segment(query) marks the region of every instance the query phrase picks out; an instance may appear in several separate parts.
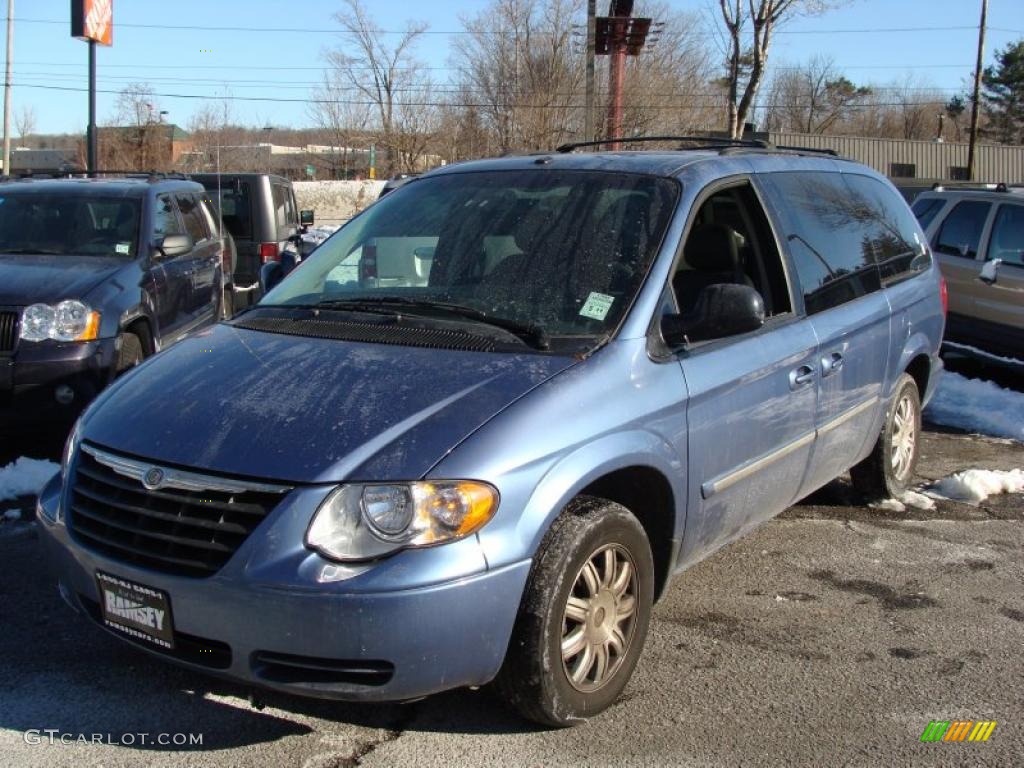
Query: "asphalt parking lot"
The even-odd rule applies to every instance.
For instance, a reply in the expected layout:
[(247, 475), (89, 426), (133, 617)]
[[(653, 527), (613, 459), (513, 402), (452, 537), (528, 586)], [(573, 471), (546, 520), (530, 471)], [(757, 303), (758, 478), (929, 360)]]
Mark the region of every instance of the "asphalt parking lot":
[[(265, 695), (262, 710), (250, 706), (247, 690), (174, 667), (124, 646), (66, 610), (42, 564), (34, 530), (28, 522), (9, 525), (0, 536), (0, 755), (2, 764), (51, 766), (194, 765), (198, 766), (507, 765), (1018, 765), (1024, 750), (1024, 589), (1024, 496), (995, 496), (977, 507), (942, 501), (935, 510), (888, 511), (860, 506), (845, 483), (838, 482), (685, 573), (656, 608), (645, 654), (624, 698), (604, 716), (571, 731), (537, 730), (503, 709), (487, 691), (459, 691), (400, 706), (361, 706)], [(1024, 446), (1010, 442), (928, 431), (920, 467), (922, 480), (933, 480), (967, 467), (1006, 469), (1024, 466)], [(987, 743), (922, 743), (918, 740), (930, 720), (995, 720), (998, 724)], [(203, 743), (173, 747), (144, 742), (162, 734), (200, 734)]]

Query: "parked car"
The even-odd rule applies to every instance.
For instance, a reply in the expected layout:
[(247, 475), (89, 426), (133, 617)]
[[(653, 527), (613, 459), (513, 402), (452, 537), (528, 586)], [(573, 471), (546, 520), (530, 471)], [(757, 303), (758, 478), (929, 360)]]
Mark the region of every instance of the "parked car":
[(192, 332), (216, 321), (221, 310), (224, 247), (200, 185), (180, 178), (146, 176), (93, 179), (27, 179), (0, 183), (0, 430), (9, 431), (35, 425), (46, 419), (71, 422), (86, 403), (119, 374)]
[(949, 315), (946, 335), (948, 339), (964, 343), (992, 353), (1024, 360), (1024, 188), (1004, 185), (986, 185), (977, 187), (959, 186), (938, 187), (922, 194), (915, 200), (913, 209), (926, 233), (948, 285), (949, 297)]
[(239, 305), (244, 306), (251, 291), (246, 290), (258, 282), (262, 264), (280, 261), (285, 250), (294, 250), (301, 224), (292, 184), (287, 178), (267, 173), (224, 173), (220, 174), (192, 174), (191, 178), (203, 185), (209, 194), (209, 201), (214, 211), (218, 212), (226, 228), (234, 240), (237, 256), (234, 285)]
[[(705, 150), (607, 153), (572, 152), (464, 163), (426, 174), (353, 218), (249, 311), (165, 353), (123, 379), (87, 411), (68, 443), (61, 476), (45, 487), (38, 506), (41, 534), (67, 603), (122, 639), (174, 661), (250, 684), (304, 695), (356, 700), (402, 700), (490, 682), (526, 717), (557, 726), (574, 724), (609, 707), (623, 690), (641, 653), (653, 604), (676, 574), (846, 471), (873, 496), (899, 495), (914, 478), (922, 406), (934, 390), (944, 321), (939, 275), (910, 209), (886, 179), (856, 163), (804, 153), (714, 141)], [(367, 272), (367, 246), (387, 241), (411, 271), (386, 282), (332, 275), (355, 252)], [(428, 242), (433, 249), (425, 284), (413, 259)]]

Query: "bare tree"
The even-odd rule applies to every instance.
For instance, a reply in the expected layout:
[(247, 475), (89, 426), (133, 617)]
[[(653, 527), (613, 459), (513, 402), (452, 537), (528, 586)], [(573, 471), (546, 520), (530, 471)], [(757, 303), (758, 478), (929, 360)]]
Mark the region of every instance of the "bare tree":
[(171, 145), (167, 126), (162, 123), (160, 117), (162, 111), (149, 84), (136, 82), (128, 85), (118, 94), (112, 119), (108, 127), (99, 129), (99, 144), (100, 164), (102, 168), (125, 170), (149, 170), (170, 165)]
[(19, 139), (19, 144), (24, 145), (26, 137), (36, 132), (36, 113), (33, 105), (25, 104), (18, 109), (14, 116), (14, 123)]
[(780, 25), (797, 16), (819, 14), (842, 2), (842, 0), (719, 0), (721, 21), (725, 29), (727, 110), (727, 127), (731, 137), (740, 138), (749, 113), (754, 103), (763, 79), (774, 34)]
[(422, 122), (414, 112), (424, 108), (410, 96), (425, 91), (429, 87), (413, 54), (414, 47), (429, 26), (423, 22), (407, 22), (404, 31), (393, 45), (388, 43), (382, 29), (371, 19), (361, 0), (344, 0), (344, 10), (334, 15), (342, 28), (345, 41), (358, 51), (358, 55), (351, 55), (340, 49), (328, 52), (327, 59), (334, 70), (332, 84), (335, 90), (341, 92), (342, 84), (350, 86), (352, 95), (347, 100), (368, 100), (376, 114), (381, 144), (384, 150), (384, 171), (390, 175), (398, 165), (401, 127)]
[(818, 55), (802, 66), (783, 69), (773, 80), (768, 93), (767, 116), (766, 121), (770, 129), (811, 133), (828, 133), (838, 126), (844, 126), (851, 113), (862, 104), (873, 91), (869, 86), (857, 86), (839, 72), (832, 57)]

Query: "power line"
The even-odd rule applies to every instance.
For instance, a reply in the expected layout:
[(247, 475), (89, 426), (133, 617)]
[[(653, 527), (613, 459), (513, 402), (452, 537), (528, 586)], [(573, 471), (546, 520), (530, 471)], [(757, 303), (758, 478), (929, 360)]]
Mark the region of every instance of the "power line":
[[(281, 27), (226, 26), (181, 25), (119, 22), (117, 27), (124, 28), (190, 31), (265, 33), (341, 34), (346, 31), (341, 29)], [(939, 32), (977, 30), (977, 25), (959, 25), (955, 26), (883, 27), (836, 29), (778, 30), (775, 34), (798, 34), (802, 35), (825, 34), (858, 34)], [(68, 24), (66, 19), (47, 19), (18, 17), (15, 22), (38, 24)], [(467, 30), (434, 30), (426, 29), (421, 34), (436, 35), (474, 35), (482, 33)], [(378, 29), (373, 31), (378, 34), (393, 35), (407, 34), (407, 30), (394, 30)], [(998, 31), (1024, 35), (1024, 30), (1004, 28), (990, 28)], [(483, 32), (482, 34), (500, 35), (505, 32)]]
[[(307, 98), (309, 99), (262, 96), (240, 96), (232, 95), (216, 96), (197, 94), (146, 92), (146, 96), (177, 99), (308, 104), (328, 104), (358, 106), (375, 106), (375, 102), (360, 100)], [(483, 108), (504, 106), (490, 102), (408, 101), (410, 102), (395, 102), (396, 107), (426, 107)], [(632, 104), (627, 106), (632, 109), (655, 110), (673, 110), (718, 109), (726, 103), (724, 95), (719, 102), (696, 104), (652, 104), (648, 105)], [(940, 103), (935, 101), (918, 102), (874, 102), (869, 104), (847, 105), (849, 109), (884, 107), (934, 106)], [(522, 104), (508, 105), (520, 109), (580, 109), (584, 105), (573, 103), (554, 104)], [(87, 88), (26, 83), (19, 83), (20, 87), (67, 92), (86, 92)], [(806, 109), (806, 104), (787, 105), (783, 104), (758, 104), (757, 109)], [(108, 89), (97, 89), (98, 93), (118, 94), (122, 92)]]

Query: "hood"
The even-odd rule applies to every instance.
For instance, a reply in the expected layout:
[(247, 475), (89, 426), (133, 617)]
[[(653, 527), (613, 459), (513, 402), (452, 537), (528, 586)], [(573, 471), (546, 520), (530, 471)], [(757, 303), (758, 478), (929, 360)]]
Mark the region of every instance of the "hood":
[(530, 354), (469, 352), (348, 342), (264, 333), (221, 324), (162, 352), (110, 387), (87, 412), (82, 438), (101, 446), (161, 463), (242, 476), (299, 483), (369, 480), (414, 480), (424, 475), (439, 459), (506, 406), (547, 379), (573, 364), (572, 358)]
[(55, 303), (65, 299), (81, 299), (93, 288), (126, 265), (126, 259), (89, 256), (61, 255), (12, 255), (0, 253), (0, 305), (13, 306), (26, 306), (37, 302)]

